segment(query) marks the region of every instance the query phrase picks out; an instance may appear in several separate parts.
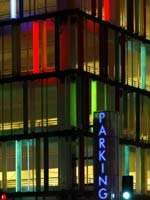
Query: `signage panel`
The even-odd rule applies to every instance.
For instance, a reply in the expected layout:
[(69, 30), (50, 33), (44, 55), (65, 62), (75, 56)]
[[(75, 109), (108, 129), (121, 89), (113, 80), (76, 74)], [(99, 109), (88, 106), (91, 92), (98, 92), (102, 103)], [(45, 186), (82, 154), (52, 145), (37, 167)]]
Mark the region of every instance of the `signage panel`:
[(95, 192), (98, 199), (105, 200), (114, 199), (118, 199), (119, 194), (118, 183), (118, 135), (117, 130), (118, 132), (118, 126), (117, 113), (111, 112), (98, 112), (94, 113), (94, 166), (94, 170), (95, 188)]

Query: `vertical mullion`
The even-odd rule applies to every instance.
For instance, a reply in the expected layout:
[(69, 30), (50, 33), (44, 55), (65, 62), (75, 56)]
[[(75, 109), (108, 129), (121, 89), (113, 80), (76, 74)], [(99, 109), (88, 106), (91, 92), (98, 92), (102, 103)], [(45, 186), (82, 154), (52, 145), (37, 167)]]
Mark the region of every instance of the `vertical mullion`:
[(137, 93), (136, 96), (136, 141), (139, 142), (140, 138), (140, 94)]
[(116, 85), (115, 90), (115, 111), (118, 112), (119, 112), (120, 108), (120, 90), (118, 85)]
[(134, 19), (135, 17), (135, 31), (134, 29), (135, 33), (137, 33), (138, 35), (139, 31), (139, 0), (134, 0), (134, 10), (135, 14)]
[(96, 0), (91, 0), (91, 5), (92, 15), (95, 16), (96, 16)]
[(13, 133), (13, 110), (12, 105), (13, 107), (13, 103), (12, 100), (13, 102), (12, 91), (12, 84), (14, 83), (10, 83), (10, 108), (11, 122), (11, 136)]
[(29, 1), (29, 17), (31, 14), (31, 0), (27, 0)]
[(99, 54), (100, 60), (100, 71), (101, 76), (107, 77), (108, 75), (108, 31), (107, 27), (105, 27), (102, 25), (100, 25), (100, 46), (99, 44), (100, 48)]
[(34, 16), (36, 13), (36, 0), (34, 0)]
[[(146, 157), (145, 152), (146, 150), (142, 148), (141, 149), (141, 157), (140, 155), (141, 159), (141, 193), (145, 193), (146, 191), (146, 182), (147, 178), (146, 171), (146, 165), (145, 167), (146, 163)], [(137, 162), (139, 163), (139, 158)], [(137, 172), (138, 174), (138, 171)]]
[(100, 1), (98, 0), (98, 16), (101, 20), (102, 18), (102, 1)]
[(1, 88), (2, 90), (2, 135), (4, 135), (4, 85), (3, 83), (1, 87), (3, 88)]
[(6, 142), (2, 142), (2, 164), (1, 162), (2, 168), (2, 187), (5, 192), (7, 188), (7, 143)]
[(24, 15), (23, 6), (24, 1), (27, 1), (25, 0), (19, 0), (19, 17), (22, 18), (23, 18)]
[(28, 134), (28, 83), (26, 80), (23, 84), (23, 119), (24, 133), (25, 135)]
[(36, 190), (39, 191), (40, 191), (41, 187), (41, 141), (38, 137), (38, 139), (36, 139)]
[(127, 93), (124, 89), (123, 94), (123, 109), (124, 117), (124, 121), (123, 128), (126, 129), (127, 129), (128, 125), (127, 122), (128, 124), (128, 113), (127, 115), (128, 111), (128, 104), (127, 97)]
[(127, 0), (127, 30), (132, 33), (133, 31), (133, 0)]
[(49, 183), (48, 184), (49, 179), (48, 174), (48, 162), (49, 164), (48, 159), (48, 138), (45, 137), (44, 140), (44, 191), (48, 191), (48, 187)]
[(119, 48), (119, 37), (118, 32), (115, 32), (115, 79), (118, 83), (120, 81), (119, 72), (119, 65), (120, 67), (119, 62), (120, 55)]
[(44, 79), (41, 79), (41, 87), (40, 85), (41, 89), (41, 113), (42, 127), (42, 134), (44, 130), (44, 126), (43, 128), (44, 124), (43, 121), (44, 115), (43, 111), (44, 113), (44, 110), (43, 106), (44, 106), (43, 100), (44, 96), (43, 98), (44, 94), (43, 90), (44, 86), (44, 83), (43, 85)]
[(49, 117), (48, 112), (49, 108), (48, 103), (48, 77), (46, 80), (46, 129), (48, 133), (48, 115)]
[(4, 75), (4, 27), (2, 27), (2, 72), (1, 73), (3, 77)]
[(47, 14), (47, 0), (45, 0), (45, 11)]
[(84, 136), (82, 133), (79, 138), (79, 189), (82, 190), (84, 189)]
[(136, 192), (138, 193), (142, 192), (141, 189), (141, 185), (145, 184), (144, 183), (143, 181), (141, 184), (141, 180), (142, 176), (141, 178), (142, 168), (142, 164), (141, 160), (142, 162), (141, 154), (142, 156), (141, 152), (141, 148), (140, 147), (136, 147), (136, 150), (134, 147), (135, 151), (135, 156), (136, 160), (135, 158), (136, 162), (135, 164), (136, 166), (135, 170), (136, 174), (135, 178), (136, 188)]

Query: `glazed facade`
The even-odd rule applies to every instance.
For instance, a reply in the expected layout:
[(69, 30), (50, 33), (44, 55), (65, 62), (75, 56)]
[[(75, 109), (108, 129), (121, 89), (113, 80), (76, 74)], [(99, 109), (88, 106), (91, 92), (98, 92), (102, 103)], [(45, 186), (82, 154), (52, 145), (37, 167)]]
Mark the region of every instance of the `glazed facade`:
[(0, 1), (1, 12), (0, 17), (0, 144), (0, 189), (8, 194), (8, 199), (63, 199), (80, 198), (81, 192), (85, 199), (95, 199), (93, 194), (94, 188), (94, 175), (93, 122), (94, 112), (105, 111), (111, 111), (118, 114), (119, 160), (119, 169), (118, 173), (120, 182), (119, 188), (121, 193), (121, 179), (123, 175), (134, 175), (134, 194), (148, 194), (150, 190), (150, 129), (149, 125), (150, 121), (150, 28), (149, 20), (150, 0), (83, 0), (79, 1), (23, 0)]

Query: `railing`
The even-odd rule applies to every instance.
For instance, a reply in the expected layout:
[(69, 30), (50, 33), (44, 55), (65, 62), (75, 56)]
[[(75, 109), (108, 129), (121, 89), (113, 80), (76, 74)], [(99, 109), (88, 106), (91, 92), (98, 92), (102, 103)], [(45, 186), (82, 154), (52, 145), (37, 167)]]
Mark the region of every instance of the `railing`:
[[(38, 119), (32, 122), (29, 119), (28, 122), (28, 128), (31, 128), (31, 124), (35, 126), (33, 127), (43, 127), (52, 126), (56, 126), (57, 124), (57, 118), (50, 118), (48, 119)], [(24, 122), (22, 121), (16, 121), (18, 122), (14, 122), (10, 123), (12, 122), (2, 123), (0, 125), (0, 131), (11, 130), (23, 129), (24, 125)]]

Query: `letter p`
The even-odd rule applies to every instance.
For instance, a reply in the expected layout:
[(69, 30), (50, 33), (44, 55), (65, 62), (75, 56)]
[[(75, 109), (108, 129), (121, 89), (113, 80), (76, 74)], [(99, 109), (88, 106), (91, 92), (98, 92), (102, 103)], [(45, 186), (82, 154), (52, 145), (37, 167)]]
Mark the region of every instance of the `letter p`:
[(103, 112), (102, 111), (99, 115), (99, 123), (100, 123), (103, 121), (101, 120), (105, 118), (105, 113)]

